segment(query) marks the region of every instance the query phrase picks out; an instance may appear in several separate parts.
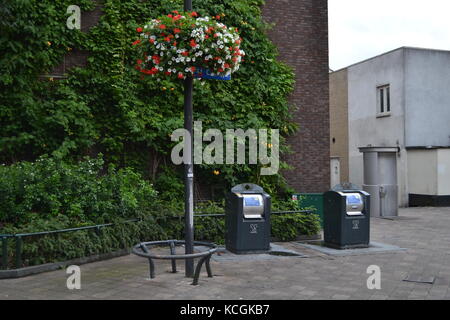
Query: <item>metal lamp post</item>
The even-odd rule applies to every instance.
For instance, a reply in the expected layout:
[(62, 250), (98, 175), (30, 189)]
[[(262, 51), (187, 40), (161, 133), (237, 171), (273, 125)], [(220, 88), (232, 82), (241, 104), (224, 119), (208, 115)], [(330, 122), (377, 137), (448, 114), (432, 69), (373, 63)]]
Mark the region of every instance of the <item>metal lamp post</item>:
[[(189, 160), (185, 165), (185, 254), (192, 254), (194, 247), (193, 243), (194, 241), (194, 221), (193, 217), (194, 211), (194, 190), (193, 185), (194, 181), (193, 158), (193, 76), (187, 76), (184, 85), (184, 124), (185, 130), (189, 132), (189, 143), (186, 144), (184, 152), (186, 152)], [(194, 263), (193, 259), (185, 259), (185, 273), (186, 277), (193, 277), (194, 273)], [(192, 0), (184, 0), (184, 11), (192, 11)]]

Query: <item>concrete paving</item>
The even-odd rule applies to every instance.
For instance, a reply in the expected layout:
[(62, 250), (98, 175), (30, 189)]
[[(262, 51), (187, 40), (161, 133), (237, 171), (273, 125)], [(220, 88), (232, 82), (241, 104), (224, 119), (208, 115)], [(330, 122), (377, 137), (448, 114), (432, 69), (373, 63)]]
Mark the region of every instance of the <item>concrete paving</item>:
[[(371, 222), (371, 239), (376, 242), (408, 249), (402, 251), (368, 252), (363, 254), (336, 256), (302, 246), (294, 242), (281, 244), (285, 248), (301, 253), (308, 257), (278, 256), (268, 259), (213, 259), (211, 262), (214, 278), (207, 278), (204, 269), (198, 286), (191, 286), (192, 279), (184, 278), (182, 261), (178, 265), (179, 273), (175, 274), (170, 273), (170, 261), (156, 261), (156, 279), (148, 280), (148, 264), (145, 259), (131, 255), (81, 266), (81, 290), (69, 290), (66, 285), (67, 277), (65, 270), (54, 271), (18, 279), (0, 280), (0, 299), (156, 299), (160, 300), (177, 299), (248, 299), (265, 300), (280, 299), (385, 300), (389, 299), (450, 300), (450, 208), (409, 208), (400, 210), (400, 215), (404, 218), (392, 220), (373, 218)], [(367, 268), (373, 265), (379, 266), (381, 271), (381, 290), (367, 288), (368, 277)], [(433, 283), (423, 283), (402, 281), (407, 279), (434, 279)]]

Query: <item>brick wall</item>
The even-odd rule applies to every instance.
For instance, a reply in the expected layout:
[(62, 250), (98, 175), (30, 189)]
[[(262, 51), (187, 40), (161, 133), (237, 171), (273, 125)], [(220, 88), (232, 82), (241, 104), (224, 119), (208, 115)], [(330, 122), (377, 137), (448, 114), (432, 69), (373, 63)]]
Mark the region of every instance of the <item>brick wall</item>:
[(293, 106), (293, 117), (300, 127), (298, 133), (288, 140), (294, 153), (284, 159), (295, 169), (285, 174), (289, 185), (299, 192), (323, 192), (329, 189), (330, 181), (329, 108), (328, 20), (327, 7), (327, 0), (266, 0), (266, 4), (262, 10), (266, 22), (275, 23), (275, 27), (269, 32), (269, 36), (279, 49), (280, 55), (279, 59), (294, 68), (296, 76), (296, 85), (290, 101)]

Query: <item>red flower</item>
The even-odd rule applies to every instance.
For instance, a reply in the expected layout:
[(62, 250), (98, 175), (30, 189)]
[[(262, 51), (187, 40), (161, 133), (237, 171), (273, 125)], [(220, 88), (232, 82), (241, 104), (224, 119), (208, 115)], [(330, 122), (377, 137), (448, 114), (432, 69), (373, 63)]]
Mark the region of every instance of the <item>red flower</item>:
[(178, 15), (180, 13), (176, 10), (171, 12), (174, 13)]
[(178, 73), (178, 78), (180, 79), (184, 79), (184, 75), (182, 73)]
[(230, 68), (230, 65), (228, 64), (224, 64), (225, 69), (226, 68)]
[(138, 61), (137, 59), (137, 64), (139, 64), (139, 65), (143, 63), (143, 62), (140, 58)]
[(186, 57), (189, 55), (189, 52), (185, 51), (181, 53), (183, 54), (182, 55)]
[(140, 27), (139, 27), (135, 30), (139, 33), (140, 33), (144, 30)]
[(175, 41), (173, 44), (174, 47), (176, 47), (178, 43)]
[(171, 72), (166, 71), (165, 74), (166, 75), (168, 76), (171, 75)]
[(177, 28), (175, 28), (174, 31), (175, 34), (181, 33), (181, 30)]
[(173, 20), (175, 21), (180, 20), (182, 16), (180, 15), (178, 15), (174, 17)]
[(159, 70), (155, 67), (154, 66), (151, 70), (152, 72), (156, 74), (156, 72), (157, 74)]
[(206, 34), (205, 39), (209, 39), (209, 36), (207, 35)]
[(195, 40), (192, 39), (190, 42), (190, 46), (194, 48), (195, 47), (198, 45), (196, 44)]
[(155, 40), (154, 39), (150, 39), (149, 42), (153, 44), (155, 43)]
[(220, 20), (221, 16), (219, 15), (217, 15), (216, 18), (218, 20)]
[(136, 40), (135, 43), (134, 41), (132, 45), (136, 45), (140, 43), (142, 41), (140, 40)]
[(168, 14), (169, 19), (170, 18), (173, 18), (173, 15), (172, 14)]
[(163, 39), (167, 42), (170, 42), (170, 40), (171, 42), (170, 37), (167, 37)]
[(220, 68), (218, 70), (219, 73), (223, 73), (224, 71), (224, 69)]
[(193, 12), (189, 15), (191, 15), (191, 17), (198, 17), (198, 16), (197, 12)]
[(192, 68), (191, 66), (191, 71), (194, 72), (196, 71), (196, 67), (194, 65)]
[(164, 24), (160, 24), (162, 25), (159, 25), (159, 28), (163, 30), (167, 28), (166, 27)]

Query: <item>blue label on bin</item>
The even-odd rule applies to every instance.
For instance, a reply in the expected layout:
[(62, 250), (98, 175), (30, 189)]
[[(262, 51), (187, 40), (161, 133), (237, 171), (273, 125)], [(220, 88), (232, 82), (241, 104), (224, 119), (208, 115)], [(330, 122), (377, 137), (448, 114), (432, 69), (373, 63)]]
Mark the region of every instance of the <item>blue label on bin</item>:
[(244, 200), (245, 206), (248, 207), (256, 207), (261, 206), (260, 201), (261, 200), (257, 197), (245, 197)]

